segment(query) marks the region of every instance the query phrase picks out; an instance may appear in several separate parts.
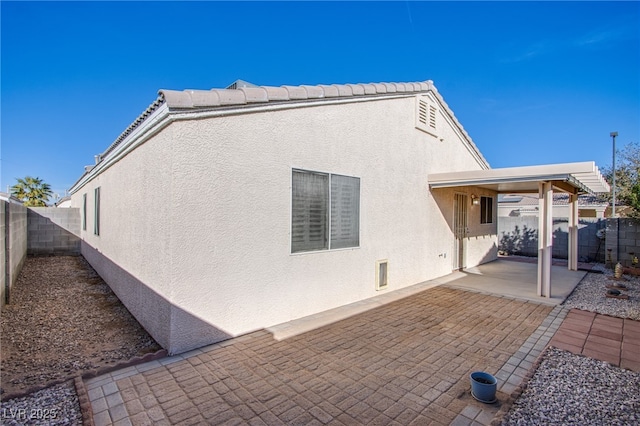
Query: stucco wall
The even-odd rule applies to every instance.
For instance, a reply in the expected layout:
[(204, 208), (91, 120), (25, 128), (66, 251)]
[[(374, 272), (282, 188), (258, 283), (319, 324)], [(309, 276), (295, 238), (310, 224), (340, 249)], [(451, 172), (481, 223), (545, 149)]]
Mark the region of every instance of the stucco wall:
[(2, 261), (4, 265), (4, 280), (2, 288), (2, 303), (9, 302), (11, 295), (11, 289), (17, 278), (21, 270), (25, 260), (27, 252), (27, 208), (19, 204), (10, 203), (0, 200), (1, 208), (3, 212), (4, 234), (1, 245), (3, 250)]
[[(414, 128), (415, 97), (399, 99), (319, 106), (174, 122), (72, 195), (73, 207), (82, 207), (82, 194), (88, 194), (87, 230), (81, 236), (100, 255), (109, 259), (172, 306), (215, 329), (222, 336), (236, 335), (375, 296), (375, 264), (380, 258), (389, 260), (389, 291), (451, 273), (453, 240), (450, 228), (452, 193), (435, 200), (428, 190), (427, 173), (481, 168), (452, 128), (441, 129), (440, 140)], [(360, 248), (300, 254), (290, 254), (291, 198), (291, 169), (295, 168), (360, 177)], [(496, 256), (495, 224), (481, 229), (474, 228), (469, 241), (468, 267)], [(193, 341), (177, 342), (185, 328), (182, 322), (174, 318), (169, 332), (176, 351), (205, 343)], [(93, 235), (93, 190), (101, 186), (100, 236)], [(144, 326), (155, 320), (150, 309), (142, 308), (135, 314)]]

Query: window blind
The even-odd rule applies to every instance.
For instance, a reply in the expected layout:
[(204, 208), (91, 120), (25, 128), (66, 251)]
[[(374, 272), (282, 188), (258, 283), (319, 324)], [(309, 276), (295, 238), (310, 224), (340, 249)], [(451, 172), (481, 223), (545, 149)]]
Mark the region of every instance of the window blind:
[(291, 234), (291, 253), (310, 251), (355, 247), (359, 246), (359, 205), (360, 179), (352, 177), (301, 170), (293, 170), (292, 181), (292, 211)]
[(328, 249), (327, 227), (329, 192), (329, 176), (325, 174), (294, 170), (292, 184), (292, 228), (291, 232), (292, 244), (292, 252), (298, 252)]
[(359, 178), (337, 175), (331, 175), (331, 239), (330, 248), (334, 249), (359, 246)]

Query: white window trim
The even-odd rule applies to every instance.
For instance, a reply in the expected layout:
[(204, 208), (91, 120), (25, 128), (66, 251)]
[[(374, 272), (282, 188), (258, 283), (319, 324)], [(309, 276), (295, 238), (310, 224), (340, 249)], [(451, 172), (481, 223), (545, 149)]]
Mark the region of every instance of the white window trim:
[(94, 232), (93, 232), (95, 236), (100, 236), (100, 218), (101, 190), (100, 186), (94, 189)]
[[(330, 246), (330, 234), (331, 230), (330, 225), (331, 220), (329, 216), (328, 222), (329, 248), (325, 249), (293, 252), (292, 242), (293, 224), (292, 216), (293, 206), (293, 199), (292, 195), (293, 187), (293, 176), (295, 171), (325, 174), (329, 176), (329, 189), (331, 184), (331, 176), (335, 175), (356, 178), (360, 180), (359, 197), (359, 205), (361, 200), (360, 196), (362, 192), (361, 179), (360, 177), (342, 173), (335, 173), (318, 170), (313, 170), (301, 167), (291, 167), (290, 172), (289, 219), (289, 255), (294, 256), (324, 253), (330, 253), (342, 251), (348, 251), (360, 249), (361, 245), (361, 235), (360, 231), (361, 225), (360, 207), (358, 210), (358, 245), (350, 247), (332, 248)], [(329, 202), (328, 207), (330, 211), (331, 205), (331, 190), (329, 190)]]
[(85, 231), (87, 230), (87, 193), (84, 193), (82, 198), (83, 202), (82, 213), (82, 222), (81, 227), (82, 225), (82, 230)]

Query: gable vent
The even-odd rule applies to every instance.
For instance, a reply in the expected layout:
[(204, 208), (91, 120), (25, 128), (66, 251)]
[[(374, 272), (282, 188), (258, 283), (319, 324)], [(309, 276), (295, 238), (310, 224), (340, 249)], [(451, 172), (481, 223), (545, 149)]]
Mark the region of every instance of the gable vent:
[(432, 129), (436, 130), (436, 109), (433, 105), (429, 105), (429, 125)]
[(416, 107), (417, 112), (416, 117), (416, 128), (426, 132), (435, 137), (437, 137), (437, 107), (434, 101), (429, 96), (418, 96)]

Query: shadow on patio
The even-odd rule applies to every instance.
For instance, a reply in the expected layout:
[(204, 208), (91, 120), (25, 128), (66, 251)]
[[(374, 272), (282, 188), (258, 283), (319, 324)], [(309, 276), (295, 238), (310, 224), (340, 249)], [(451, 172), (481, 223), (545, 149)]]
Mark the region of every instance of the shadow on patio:
[(453, 273), (456, 278), (448, 283), (450, 287), (486, 293), (494, 295), (501, 295), (551, 305), (561, 304), (571, 293), (587, 273), (583, 271), (569, 271), (566, 266), (554, 265), (551, 270), (551, 298), (537, 296), (537, 263), (514, 261), (500, 259), (495, 261)]

